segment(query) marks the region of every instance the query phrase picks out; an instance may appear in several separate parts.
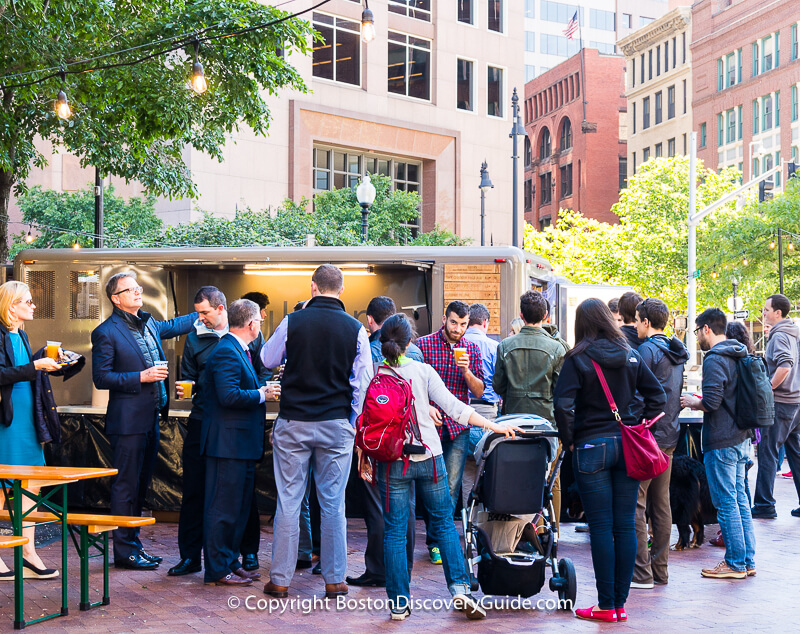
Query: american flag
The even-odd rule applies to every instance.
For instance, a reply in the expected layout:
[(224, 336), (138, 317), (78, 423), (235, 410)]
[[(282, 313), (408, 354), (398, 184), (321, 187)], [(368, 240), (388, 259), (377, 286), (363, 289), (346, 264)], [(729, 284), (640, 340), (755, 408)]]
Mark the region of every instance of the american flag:
[(578, 13), (577, 10), (569, 22), (563, 32), (567, 39), (572, 39), (579, 26), (578, 23)]

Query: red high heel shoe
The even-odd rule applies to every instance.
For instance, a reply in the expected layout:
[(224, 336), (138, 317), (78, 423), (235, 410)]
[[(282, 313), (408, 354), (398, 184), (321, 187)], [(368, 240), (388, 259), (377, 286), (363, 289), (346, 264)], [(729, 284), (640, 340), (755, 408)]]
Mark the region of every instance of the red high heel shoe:
[(618, 618), (617, 612), (615, 609), (603, 610), (598, 609), (596, 605), (590, 608), (578, 609), (575, 610), (575, 615), (579, 618), (586, 620), (590, 620), (613, 623), (617, 622)]

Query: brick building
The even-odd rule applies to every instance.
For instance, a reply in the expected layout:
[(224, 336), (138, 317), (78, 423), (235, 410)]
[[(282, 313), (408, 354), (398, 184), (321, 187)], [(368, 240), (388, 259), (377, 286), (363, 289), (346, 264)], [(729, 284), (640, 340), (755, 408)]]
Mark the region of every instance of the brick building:
[(625, 61), (621, 56), (600, 54), (595, 48), (585, 50), (526, 84), (524, 109), (527, 137), (525, 144), (524, 217), (539, 230), (556, 221), (559, 209), (574, 209), (600, 221), (613, 222), (617, 219), (611, 211), (626, 178), (626, 147), (624, 79)]
[[(798, 111), (800, 84), (800, 58), (798, 47), (800, 12), (796, 3), (777, 0), (700, 0), (692, 6), (693, 112), (694, 128), (698, 134), (698, 157), (711, 169), (733, 166), (741, 170), (745, 181), (776, 165), (779, 161), (800, 158), (800, 119)], [(780, 189), (786, 170), (774, 183)]]

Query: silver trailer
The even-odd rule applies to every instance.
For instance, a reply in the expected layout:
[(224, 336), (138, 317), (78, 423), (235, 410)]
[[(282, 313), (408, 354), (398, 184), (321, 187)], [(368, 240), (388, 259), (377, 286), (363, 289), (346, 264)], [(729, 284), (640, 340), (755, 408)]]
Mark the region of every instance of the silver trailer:
[[(217, 285), (231, 302), (248, 291), (262, 291), (271, 298), (263, 331), (267, 338), (296, 302), (310, 298), (310, 275), (320, 263), (337, 264), (345, 273), (345, 289), (342, 299), (348, 311), (366, 325), (365, 310), (370, 299), (378, 294), (391, 296), (399, 309), (413, 318), (419, 335), (426, 334), (439, 327), (444, 306), (453, 299), (485, 303), (492, 314), (490, 334), (505, 337), (510, 321), (519, 314), (518, 299), (528, 289), (545, 290), (552, 268), (546, 260), (512, 247), (358, 247), (252, 248), (24, 250), (15, 258), (15, 278), (29, 284), (36, 307), (35, 319), (25, 326), (34, 350), (44, 345), (46, 340), (56, 340), (87, 358), (87, 368), (69, 382), (53, 381), (56, 400), (64, 414), (104, 414), (108, 393), (92, 388), (90, 332), (110, 315), (112, 307), (103, 290), (108, 277), (121, 271), (134, 270), (144, 290), (144, 309), (162, 320), (192, 311), (192, 299), (200, 285)], [(170, 381), (176, 380), (183, 344), (183, 338), (163, 342), (170, 365)], [(187, 415), (191, 402), (172, 401), (175, 416)]]

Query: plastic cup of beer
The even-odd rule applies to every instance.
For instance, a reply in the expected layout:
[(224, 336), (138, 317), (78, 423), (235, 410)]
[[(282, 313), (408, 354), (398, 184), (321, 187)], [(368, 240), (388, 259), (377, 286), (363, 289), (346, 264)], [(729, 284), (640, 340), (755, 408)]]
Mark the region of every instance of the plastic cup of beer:
[(177, 385), (182, 387), (183, 392), (182, 400), (188, 400), (192, 398), (193, 385), (192, 381), (185, 380), (181, 380), (176, 382)]
[(166, 369), (168, 369), (168, 361), (157, 360), (154, 364), (154, 367)]
[(466, 349), (462, 348), (455, 348), (454, 351), (456, 363), (458, 364), (460, 360), (464, 357), (468, 355), (468, 353)]
[(59, 361), (59, 350), (61, 346), (61, 342), (57, 341), (52, 341), (48, 340), (46, 343), (46, 356), (54, 360)]
[(267, 388), (270, 388), (275, 385), (280, 386), (280, 381), (267, 381), (266, 380), (265, 385)]

